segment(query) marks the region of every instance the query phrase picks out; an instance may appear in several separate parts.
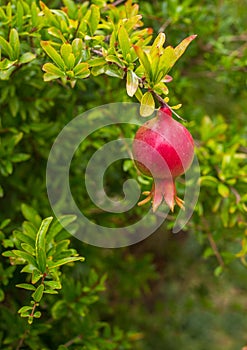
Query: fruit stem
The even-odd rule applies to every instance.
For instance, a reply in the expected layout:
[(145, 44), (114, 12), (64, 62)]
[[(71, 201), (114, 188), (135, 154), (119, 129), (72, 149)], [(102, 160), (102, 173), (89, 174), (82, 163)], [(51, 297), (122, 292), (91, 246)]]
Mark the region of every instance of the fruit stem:
[(161, 107), (162, 108), (167, 107), (177, 118), (182, 120), (182, 121), (186, 122), (187, 121), (180, 116), (166, 103), (162, 97), (152, 90), (150, 91), (156, 100), (160, 103)]

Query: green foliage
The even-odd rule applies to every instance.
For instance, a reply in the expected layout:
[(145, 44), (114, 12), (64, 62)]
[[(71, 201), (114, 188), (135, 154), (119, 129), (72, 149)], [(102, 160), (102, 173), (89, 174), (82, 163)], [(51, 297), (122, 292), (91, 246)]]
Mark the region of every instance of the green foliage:
[[(247, 206), (246, 183), (247, 176), (246, 81), (246, 5), (244, 0), (219, 2), (187, 0), (182, 2), (177, 0), (158, 1), (118, 2), (98, 0), (79, 2), (71, 0), (37, 2), (33, 0), (2, 0), (0, 10), (0, 241), (0, 320), (0, 348), (4, 350), (21, 349), (95, 350), (136, 349), (204, 349), (209, 346), (214, 349), (236, 350), (246, 345), (245, 328), (246, 321), (245, 308), (247, 252)], [(160, 105), (171, 103), (173, 113), (184, 104), (182, 113), (194, 138), (201, 171), (200, 182), (201, 190), (196, 209), (188, 224), (176, 238), (168, 235), (177, 215), (169, 216), (159, 232), (137, 245), (119, 250), (101, 249), (85, 245), (71, 237), (61, 224), (71, 225), (76, 232), (75, 216), (69, 215), (59, 218), (60, 223), (54, 218), (46, 194), (45, 173), (47, 159), (55, 137), (74, 116), (96, 106), (119, 101), (140, 101), (142, 116), (148, 116)], [(136, 128), (130, 125), (99, 129), (83, 142), (75, 153), (71, 166), (71, 190), (81, 210), (96, 223), (112, 227), (138, 221), (147, 208), (135, 207), (127, 215), (103, 212), (94, 206), (81, 183), (81, 174), (92, 154), (108, 141), (124, 137), (133, 138)], [(106, 189), (108, 196), (122, 197), (122, 183), (129, 178), (136, 178), (144, 190), (150, 186), (149, 180), (137, 173), (132, 160), (124, 160), (113, 165), (107, 170)], [(177, 189), (183, 194), (183, 178)], [(179, 59), (193, 39), (184, 57)]]
[[(22, 212), (25, 218), (31, 221), (24, 221), (22, 225), (22, 230), (13, 232), (13, 244), (17, 249), (3, 252), (3, 256), (10, 258), (11, 265), (24, 265), (21, 271), (29, 274), (29, 277), (30, 283), (20, 283), (15, 286), (34, 292), (32, 294), (31, 306), (22, 306), (18, 312), (23, 317), (28, 318), (29, 325), (33, 322), (33, 318), (37, 318), (41, 317), (41, 312), (36, 310), (45, 294), (58, 294), (57, 289), (61, 289), (60, 274), (60, 266), (78, 261), (82, 261), (85, 259), (78, 256), (77, 252), (73, 249), (67, 249), (70, 242), (67, 238), (68, 234), (64, 231), (62, 226), (57, 221), (52, 224), (53, 218), (49, 217), (41, 221), (40, 217), (36, 211), (26, 205), (22, 205)], [(63, 224), (69, 224), (76, 219), (72, 216), (66, 216), (62, 218)]]
[[(135, 95), (140, 99), (141, 104), (150, 103), (149, 114), (151, 114), (154, 106), (153, 98), (144, 98), (139, 88), (139, 84), (143, 89), (159, 94), (160, 98), (168, 93), (168, 89), (164, 82), (170, 81), (165, 77), (171, 68), (184, 52), (189, 43), (194, 39), (195, 34), (183, 40), (176, 48), (169, 46), (164, 49), (165, 37), (164, 33), (159, 34), (151, 46), (147, 46), (152, 39), (150, 28), (140, 29), (143, 25), (140, 14), (138, 14), (138, 6), (128, 1), (125, 7), (120, 10), (116, 7), (100, 7), (94, 4), (85, 3), (79, 6), (67, 2), (66, 7), (60, 10), (51, 10), (45, 3), (40, 2), (42, 16), (37, 21), (37, 8), (34, 4), (25, 6), (27, 20), (25, 24), (25, 42), (20, 42), (19, 35), (15, 27), (20, 21), (20, 5), (12, 3), (16, 6), (8, 18), (7, 7), (3, 13), (7, 19), (11, 16), (13, 26), (9, 35), (5, 33), (0, 38), (0, 45), (3, 55), (7, 56), (2, 61), (1, 74), (0, 78), (7, 81), (12, 74), (24, 64), (30, 63), (35, 57), (37, 63), (44, 58), (44, 52), (53, 62), (45, 63), (42, 68), (44, 72), (44, 81), (47, 82), (58, 79), (65, 85), (69, 81), (71, 88), (75, 86), (77, 80), (88, 78), (91, 74), (95, 76), (103, 74), (123, 79), (127, 76), (127, 92), (131, 97)], [(29, 40), (34, 54), (23, 51)], [(20, 32), (24, 37), (22, 22)], [(32, 37), (35, 32), (35, 41)], [(44, 50), (40, 52), (40, 46)], [(19, 52), (23, 52), (21, 57)]]

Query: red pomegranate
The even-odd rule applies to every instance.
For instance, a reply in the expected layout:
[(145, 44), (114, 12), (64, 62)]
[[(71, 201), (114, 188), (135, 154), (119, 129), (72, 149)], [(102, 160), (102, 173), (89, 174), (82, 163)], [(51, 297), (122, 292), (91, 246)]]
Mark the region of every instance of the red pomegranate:
[(142, 193), (148, 197), (137, 204), (142, 205), (152, 200), (153, 211), (156, 211), (163, 199), (173, 212), (175, 203), (180, 207), (183, 208), (184, 201), (176, 196), (175, 178), (181, 175), (190, 167), (193, 160), (194, 154), (194, 142), (192, 137), (188, 130), (180, 123), (173, 119), (171, 110), (166, 106), (159, 109), (156, 117), (148, 121), (138, 129), (133, 142), (133, 156), (138, 169), (145, 175), (153, 177), (154, 181), (151, 191)]

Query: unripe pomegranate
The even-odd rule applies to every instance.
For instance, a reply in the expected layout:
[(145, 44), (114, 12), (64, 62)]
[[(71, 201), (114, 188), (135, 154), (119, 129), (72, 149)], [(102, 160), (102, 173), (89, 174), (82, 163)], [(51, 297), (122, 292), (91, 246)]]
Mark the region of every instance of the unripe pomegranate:
[(164, 199), (173, 212), (175, 202), (179, 207), (184, 208), (184, 202), (176, 196), (175, 179), (184, 173), (190, 166), (193, 160), (194, 154), (194, 144), (192, 136), (186, 128), (180, 123), (173, 119), (171, 110), (166, 106), (159, 109), (156, 117), (148, 121), (138, 129), (133, 142), (133, 156), (138, 169), (145, 175), (153, 177), (154, 181), (152, 188), (150, 192), (143, 192), (148, 197), (137, 204), (142, 205), (152, 200), (153, 211), (155, 211)]

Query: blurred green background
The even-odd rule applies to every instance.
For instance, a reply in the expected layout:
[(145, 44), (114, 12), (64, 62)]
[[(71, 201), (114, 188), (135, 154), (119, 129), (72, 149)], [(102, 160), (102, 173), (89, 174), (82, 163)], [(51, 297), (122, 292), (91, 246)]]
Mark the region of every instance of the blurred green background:
[[(138, 1), (145, 26), (154, 28), (154, 34), (164, 31), (167, 37), (167, 44), (174, 46), (190, 34), (199, 35), (170, 73), (174, 78), (170, 85), (170, 105), (184, 104), (179, 112), (187, 121), (187, 126), (196, 141), (203, 180), (199, 200), (193, 216), (185, 229), (177, 234), (170, 233), (174, 217), (170, 218), (158, 231), (144, 241), (129, 247), (114, 250), (92, 247), (72, 239), (72, 243), (79, 253), (86, 257), (86, 263), (63, 271), (73, 281), (86, 281), (92, 269), (100, 276), (107, 274), (106, 289), (100, 294), (97, 303), (89, 306), (91, 323), (98, 319), (126, 332), (132, 332), (133, 347), (122, 345), (113, 349), (168, 350), (241, 350), (247, 343), (247, 297), (247, 279), (243, 253), (241, 262), (236, 255), (241, 249), (241, 244), (247, 233), (246, 184), (247, 172), (247, 120), (247, 1), (169, 0), (168, 1)], [(20, 204), (24, 202), (34, 207), (43, 217), (52, 213), (46, 195), (44, 177), (47, 157), (54, 137), (71, 118), (91, 108), (107, 103), (132, 100), (126, 95), (125, 82), (105, 76), (93, 77), (86, 81), (79, 82), (73, 90), (55, 83), (48, 86), (41, 79), (42, 72), (37, 69), (32, 82), (23, 68), (14, 82), (0, 81), (0, 88), (5, 91), (0, 100), (2, 127), (20, 127), (25, 133), (20, 150), (32, 155), (28, 163), (19, 163), (13, 178), (1, 178), (4, 191), (8, 194), (0, 204), (0, 219), (11, 216), (12, 222), (10, 230), (21, 224)], [(42, 338), (42, 347), (36, 349), (55, 349), (63, 342), (56, 330), (61, 328), (64, 340), (69, 339), (73, 331), (66, 326), (71, 316), (63, 315), (52, 328), (37, 336), (37, 343)], [(20, 279), (19, 269), (5, 292), (8, 297), (1, 314), (2, 319), (6, 317), (8, 308), (14, 320), (17, 316), (13, 310), (26, 299), (26, 295), (15, 290), (14, 286)], [(80, 169), (81, 155), (89, 144), (88, 156), (105, 141), (96, 134), (78, 153), (72, 163), (71, 180), (75, 194), (81, 185), (77, 180)], [(110, 171), (108, 186), (111, 195), (122, 193), (119, 184), (124, 176), (134, 176), (134, 169), (116, 171), (117, 166)], [(89, 199), (78, 196), (78, 202), (91, 213), (96, 221), (109, 223), (113, 222), (112, 216), (101, 214), (96, 217)], [(42, 323), (49, 324), (49, 311), (56, 299), (48, 299), (46, 307), (48, 313)], [(97, 345), (90, 347), (73, 344), (68, 349), (100, 349)], [(44, 1), (50, 8), (61, 7), (60, 1)], [(232, 187), (245, 199), (238, 204)], [(15, 108), (17, 104), (28, 115), (24, 118)], [(0, 335), (3, 339), (7, 331), (3, 325)], [(117, 224), (132, 218), (119, 217)], [(224, 156), (228, 154), (233, 158), (227, 164)], [(126, 134), (134, 135), (135, 129), (125, 130)], [(138, 219), (142, 209), (138, 208), (134, 214)], [(28, 96), (29, 104), (24, 105)], [(25, 328), (20, 319), (20, 327)], [(219, 183), (225, 186), (223, 191)]]

